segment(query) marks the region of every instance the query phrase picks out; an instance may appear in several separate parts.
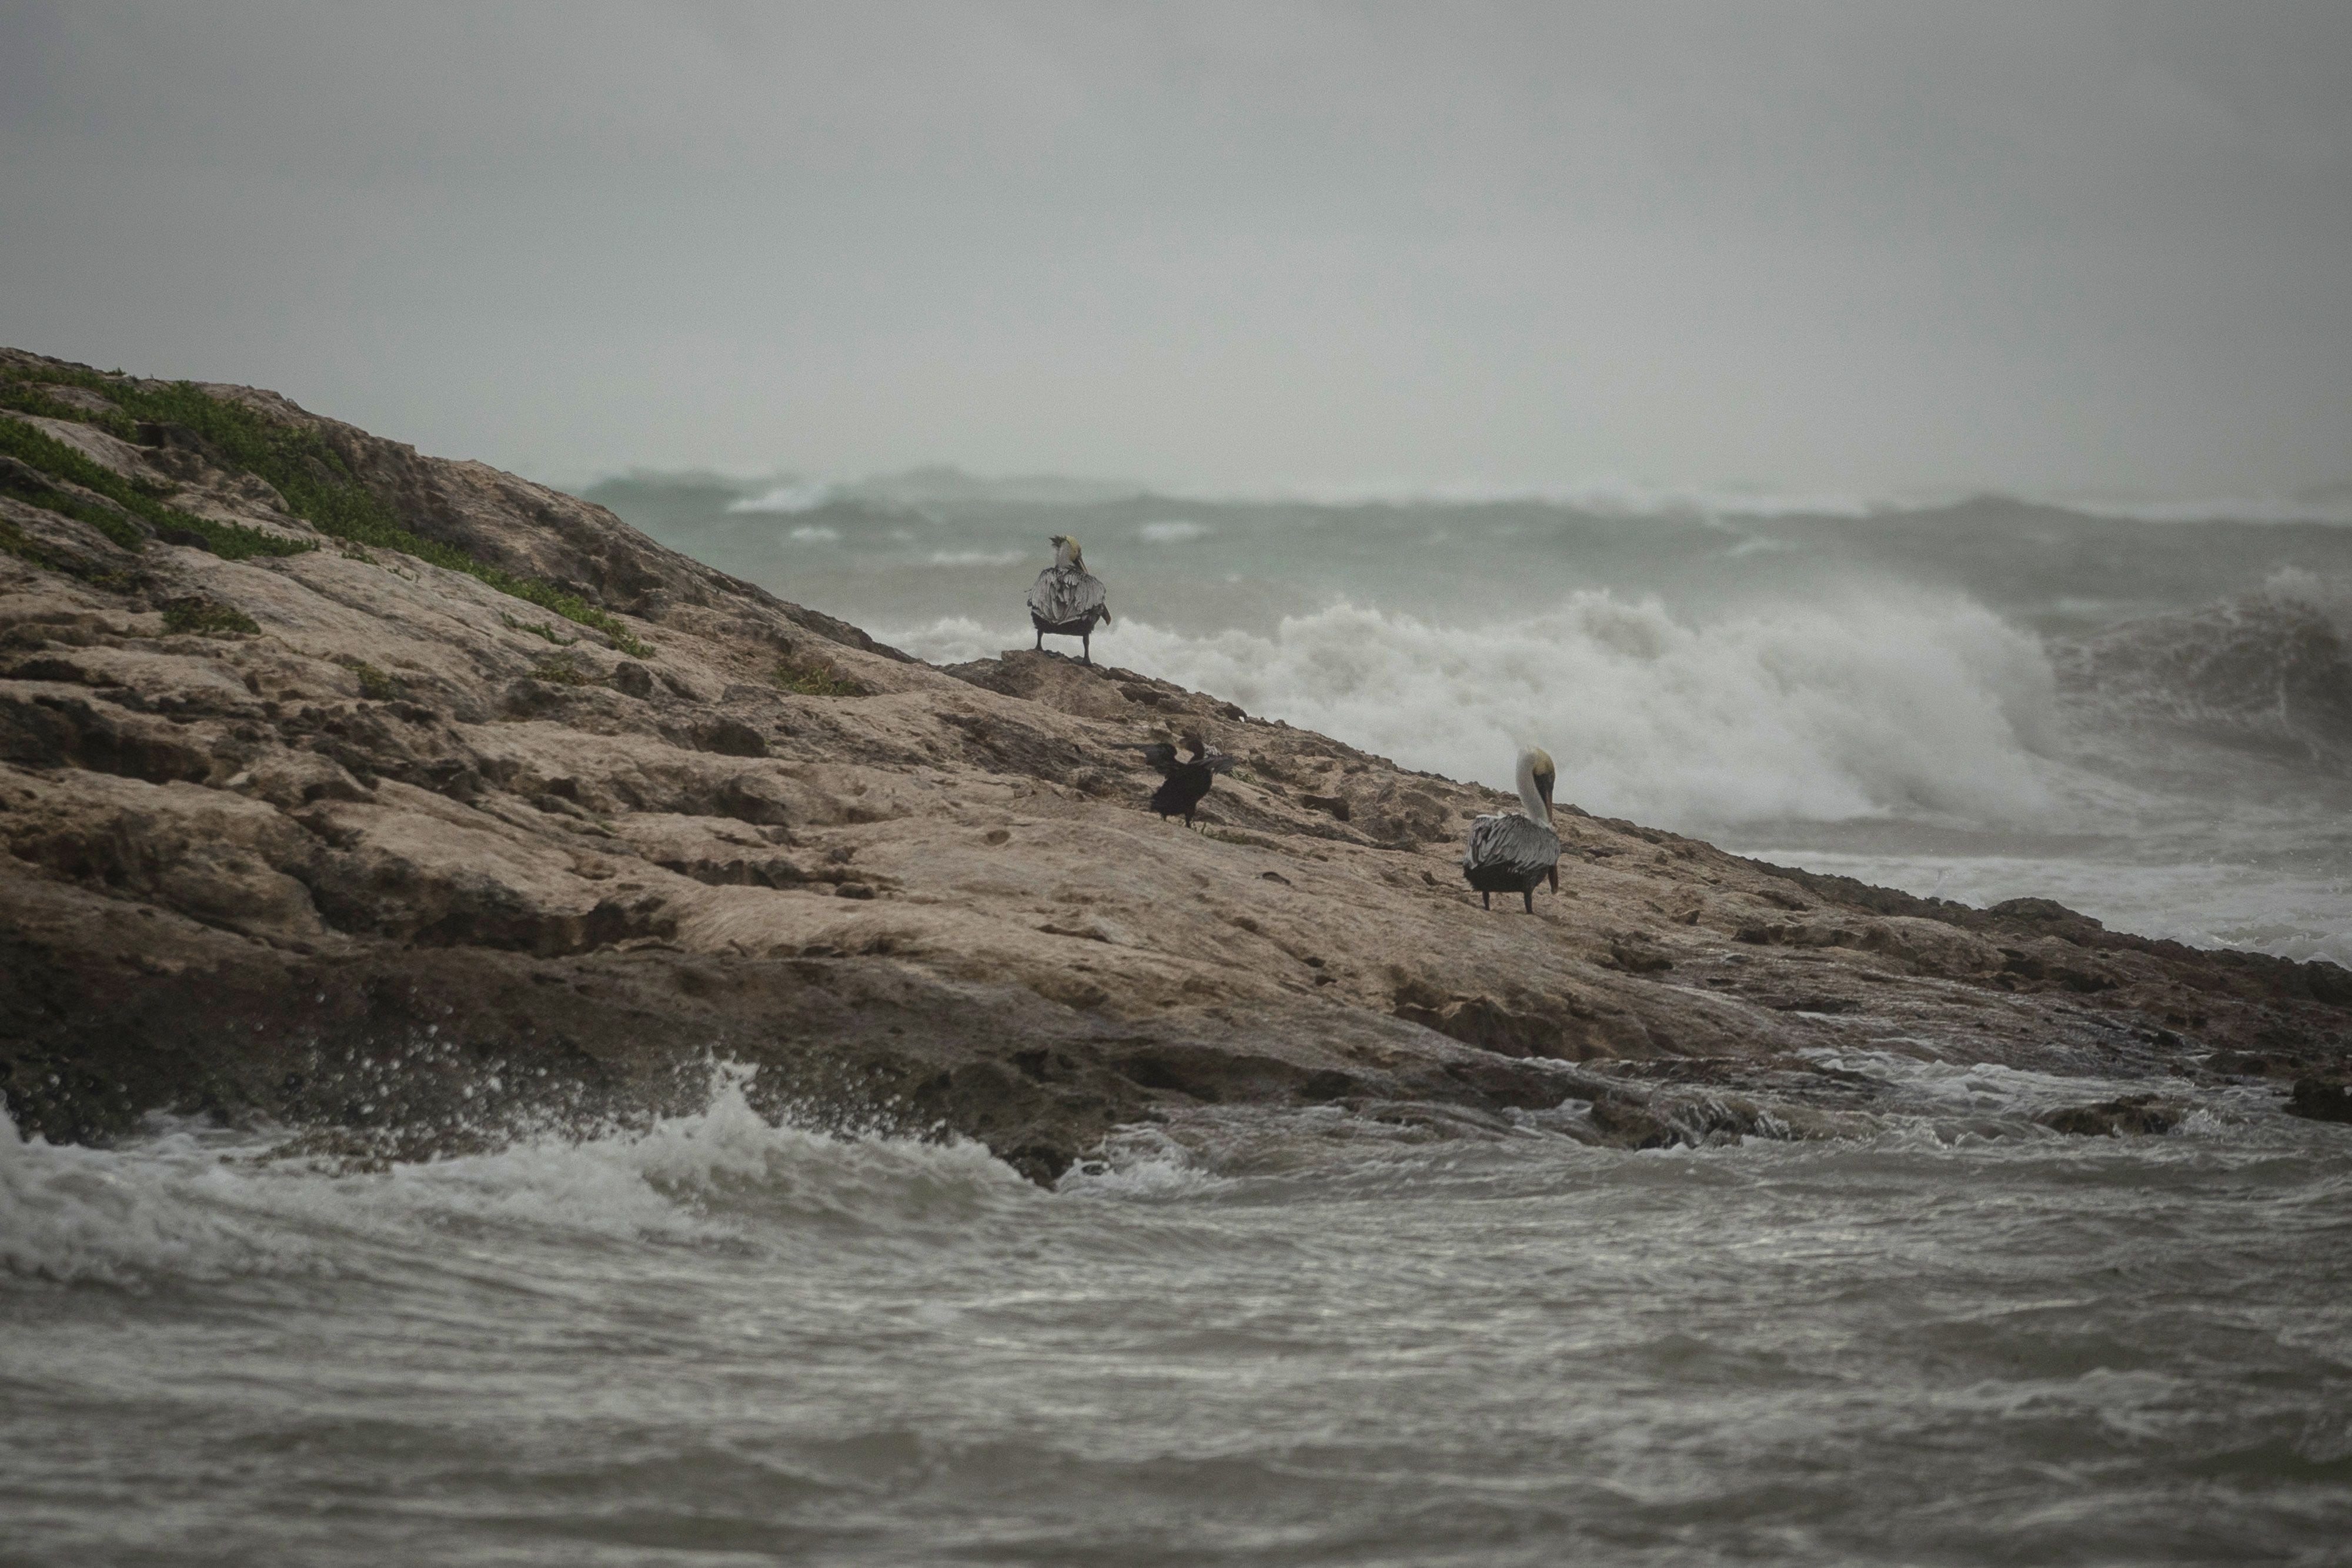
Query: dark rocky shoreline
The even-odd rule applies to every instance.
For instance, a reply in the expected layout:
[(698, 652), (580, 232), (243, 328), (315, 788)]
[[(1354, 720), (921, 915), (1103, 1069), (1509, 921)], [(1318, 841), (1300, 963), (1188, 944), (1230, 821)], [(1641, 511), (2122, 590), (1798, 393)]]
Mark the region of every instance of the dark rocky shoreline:
[[(1564, 813), (1563, 894), (1528, 917), (1480, 912), (1452, 868), (1465, 820), (1499, 799), (1148, 678), (1026, 652), (943, 671), (659, 547), (600, 508), (478, 465), (435, 460), (249, 389), (168, 387), (0, 350), (0, 424), (16, 426), (0, 484), (0, 1091), (21, 1130), (56, 1139), (104, 1138), (158, 1108), (267, 1119), (373, 1158), (476, 1146), (551, 1119), (640, 1115), (693, 1100), (719, 1059), (755, 1065), (761, 1103), (843, 1124), (966, 1134), (1047, 1180), (1120, 1124), (1207, 1104), (1325, 1104), (1431, 1125), (1591, 1101), (1580, 1134), (1632, 1145), (1764, 1131), (1804, 1136), (1786, 1109), (1853, 1110), (1867, 1098), (1806, 1051), (1855, 1046), (2084, 1075), (2277, 1080), (2295, 1113), (2344, 1119), (2352, 978), (2343, 968), (2139, 939), (2039, 899), (1979, 910), (1756, 862), (1634, 823)], [(1242, 765), (1209, 799), (1210, 832), (1188, 835), (1141, 810), (1153, 780), (1129, 746), (1198, 723)], [(2164, 1110), (2090, 1101), (2069, 1131), (2161, 1131)]]

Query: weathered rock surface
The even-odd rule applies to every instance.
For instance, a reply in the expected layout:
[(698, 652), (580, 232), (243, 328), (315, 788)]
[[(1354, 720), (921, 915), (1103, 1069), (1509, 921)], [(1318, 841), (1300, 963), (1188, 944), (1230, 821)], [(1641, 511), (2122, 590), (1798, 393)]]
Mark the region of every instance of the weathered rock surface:
[(2147, 1094), (2135, 1094), (2093, 1103), (2061, 1108), (2039, 1118), (2042, 1124), (2060, 1133), (2085, 1136), (2122, 1136), (2163, 1134), (2175, 1128), (2186, 1113), (2187, 1108), (2179, 1103)]
[(2293, 1085), (2285, 1109), (2289, 1113), (2313, 1120), (2352, 1124), (2352, 1083), (2312, 1078), (2298, 1079)]
[[(321, 436), (410, 530), (615, 616), (618, 634), (562, 619), (462, 572), (320, 535), (268, 483), (184, 441), (130, 441), (57, 416), (35, 423), (184, 511), (319, 543), (308, 553), (232, 560), (156, 534), (138, 549), (2, 486), (0, 520), (24, 546), (0, 559), (0, 1092), (26, 1132), (88, 1139), (156, 1108), (206, 1109), (433, 1148), (541, 1115), (646, 1108), (696, 1092), (710, 1059), (758, 1065), (761, 1092), (823, 1116), (969, 1134), (1042, 1178), (1124, 1122), (1203, 1104), (1343, 1103), (1375, 1116), (1437, 1105), (1493, 1116), (1590, 1100), (1591, 1135), (1635, 1145), (1788, 1128), (1748, 1092), (1843, 1105), (1853, 1088), (1805, 1049), (1856, 1048), (2113, 1075), (2168, 1069), (2340, 1077), (2352, 1032), (2352, 973), (2132, 937), (2042, 900), (1979, 910), (1744, 861), (1680, 836), (1564, 810), (1561, 893), (1525, 914), (1481, 911), (1456, 871), (1467, 820), (1504, 800), (1144, 676), (1028, 652), (941, 670), (660, 548), (602, 509), (475, 464), (437, 461), (244, 388), (210, 390)], [(1156, 779), (1131, 746), (1196, 725), (1236, 758), (1193, 834), (1143, 810)], [(5, 351), (0, 363), (35, 376), (55, 362)]]

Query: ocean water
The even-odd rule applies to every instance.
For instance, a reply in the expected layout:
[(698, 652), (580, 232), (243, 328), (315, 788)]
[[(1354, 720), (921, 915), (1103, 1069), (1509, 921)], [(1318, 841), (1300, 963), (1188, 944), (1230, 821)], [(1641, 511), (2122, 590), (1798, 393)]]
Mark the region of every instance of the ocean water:
[(1412, 766), (1505, 787), (1518, 747), (1540, 743), (1559, 762), (1562, 800), (1705, 837), (1738, 852), (1969, 902), (2053, 895), (2121, 929), (2352, 964), (2352, 528), (2341, 520), (2095, 515), (1988, 497), (1918, 509), (1776, 510), (1763, 498), (1637, 507), (1543, 499), (1251, 501), (1166, 497), (1066, 481), (985, 482), (921, 472), (850, 487), (635, 475), (589, 492), (659, 538), (938, 662), (974, 659), (1032, 642), (1021, 598), (1058, 532), (1079, 537), (1119, 619), (1095, 638), (1098, 659), (1205, 690)]
[(1629, 1154), (1576, 1141), (1577, 1107), (1446, 1142), (1327, 1113), (1231, 1113), (1130, 1134), (1049, 1193), (972, 1146), (829, 1136), (762, 1122), (724, 1074), (703, 1112), (637, 1129), (544, 1137), (494, 1155), (353, 1173), (266, 1159), (267, 1135), (164, 1124), (113, 1150), (58, 1148), (0, 1133), (0, 1561), (27, 1563), (2339, 1563), (2352, 1526), (2352, 1129), (2288, 1120), (2267, 1093), (2153, 1086), (2197, 1105), (2179, 1132), (2141, 1139), (2064, 1138), (2034, 1124), (2037, 1109), (2124, 1087), (1855, 1052), (1839, 1064), (1893, 1084), (1903, 1105), (1834, 1139)]

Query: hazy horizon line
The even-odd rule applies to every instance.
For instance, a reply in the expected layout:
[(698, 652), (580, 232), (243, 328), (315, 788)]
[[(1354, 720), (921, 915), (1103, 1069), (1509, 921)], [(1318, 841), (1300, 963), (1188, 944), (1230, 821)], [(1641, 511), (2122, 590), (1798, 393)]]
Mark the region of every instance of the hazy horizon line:
[[(1653, 484), (1614, 479), (1553, 485), (1488, 482), (1339, 481), (1226, 486), (1171, 485), (1051, 471), (985, 473), (946, 463), (926, 463), (845, 478), (781, 468), (759, 471), (699, 465), (671, 468), (643, 464), (601, 472), (583, 484), (554, 486), (583, 496), (604, 486), (636, 482), (701, 482), (738, 492), (730, 512), (794, 517), (837, 501), (911, 499), (911, 492), (931, 491), (934, 498), (1024, 500), (1034, 505), (1082, 505), (1136, 499), (1204, 506), (1304, 505), (1326, 507), (1547, 505), (1602, 516), (1866, 517), (1939, 510), (1979, 500), (1996, 500), (2139, 522), (2352, 523), (2352, 479), (2270, 495), (2172, 496), (2113, 492), (2034, 491), (1982, 484), (1919, 485), (1868, 493), (1737, 483), (1709, 486)], [(937, 493), (947, 486), (964, 493), (954, 498)]]

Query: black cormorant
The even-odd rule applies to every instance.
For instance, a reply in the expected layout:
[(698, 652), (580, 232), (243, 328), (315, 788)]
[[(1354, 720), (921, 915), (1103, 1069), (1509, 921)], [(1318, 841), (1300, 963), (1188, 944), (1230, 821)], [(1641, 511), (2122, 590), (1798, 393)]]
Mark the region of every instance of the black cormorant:
[(1163, 819), (1181, 814), (1188, 828), (1193, 826), (1193, 811), (1211, 789), (1215, 773), (1231, 768), (1231, 758), (1210, 754), (1199, 731), (1187, 731), (1181, 739), (1192, 756), (1180, 759), (1176, 746), (1163, 742), (1139, 747), (1148, 763), (1162, 774), (1163, 781), (1152, 796), (1149, 806)]

